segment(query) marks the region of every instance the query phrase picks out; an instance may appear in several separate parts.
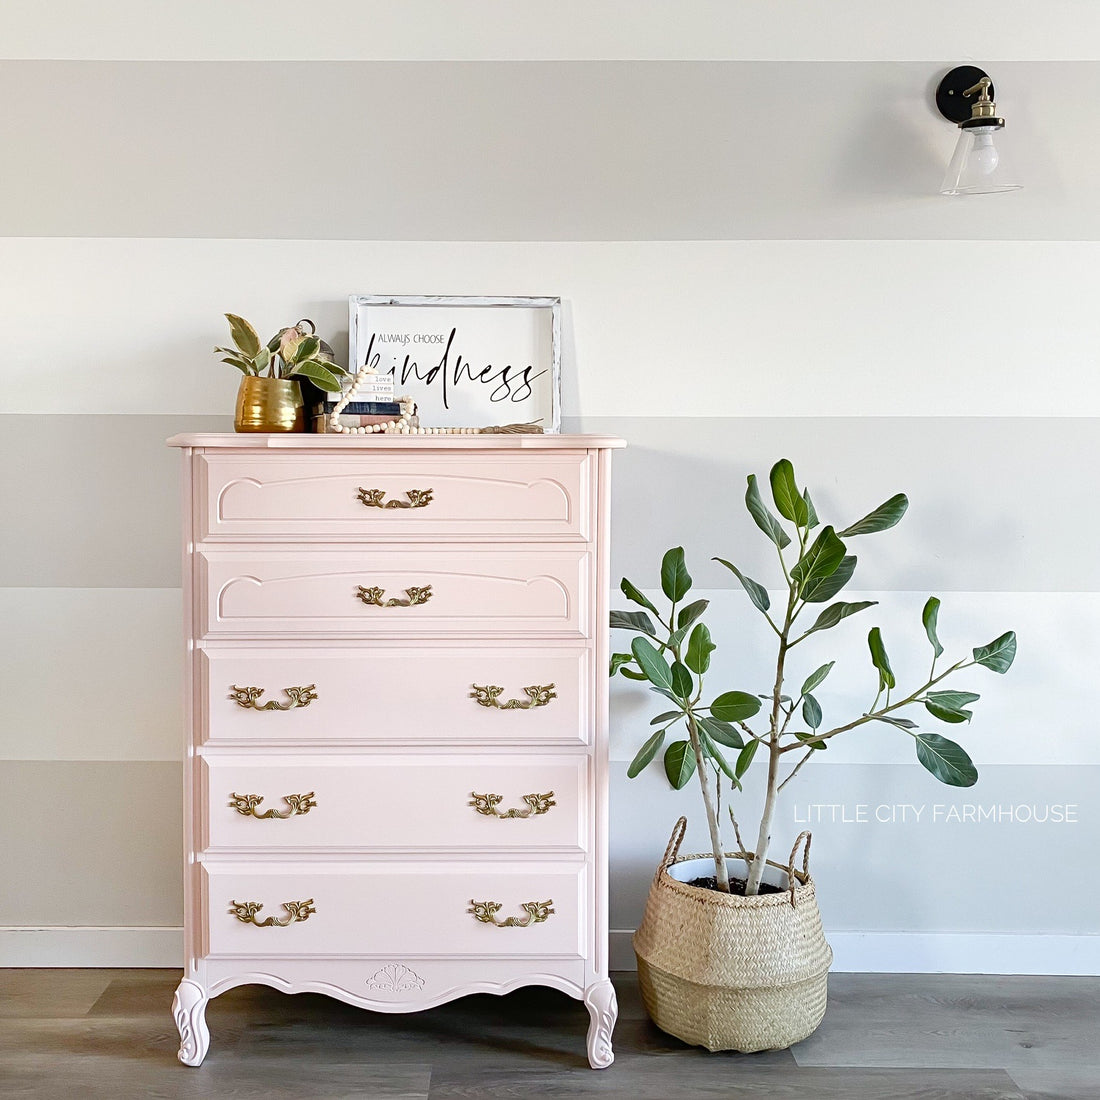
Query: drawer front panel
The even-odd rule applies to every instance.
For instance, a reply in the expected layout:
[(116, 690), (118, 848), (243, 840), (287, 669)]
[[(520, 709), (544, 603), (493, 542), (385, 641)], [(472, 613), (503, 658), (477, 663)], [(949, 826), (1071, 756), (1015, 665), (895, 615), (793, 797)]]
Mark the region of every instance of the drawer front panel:
[(260, 759), (220, 756), (204, 759), (202, 769), (208, 821), (207, 847), (213, 850), (232, 848), (288, 849), (295, 848), (461, 849), (468, 848), (521, 852), (539, 848), (560, 848), (580, 852), (585, 846), (587, 756), (404, 756), (313, 757), (283, 756)]
[[(208, 743), (445, 743), (587, 744), (591, 730), (590, 695), (592, 651), (582, 647), (395, 646), (355, 648), (218, 648), (199, 651), (202, 739)], [(478, 703), (499, 687), (490, 707)]]
[(283, 538), (335, 538), (502, 537), (512, 539), (551, 537), (584, 540), (589, 538), (591, 459), (584, 451), (547, 454), (421, 455), (380, 454), (295, 456), (266, 453), (261, 455), (206, 454), (198, 457), (199, 532), (202, 539)]
[(296, 550), (257, 550), (252, 552), (206, 549), (199, 553), (201, 624), (205, 636), (313, 634), (322, 635), (393, 636), (455, 634), (498, 635), (533, 634), (579, 638), (590, 635), (591, 556), (583, 549), (549, 547), (537, 550), (458, 546), (442, 550), (402, 546), (353, 552)]
[[(586, 920), (583, 864), (413, 863), (232, 865), (208, 862), (203, 867), (209, 955), (265, 956), (382, 954), (409, 957), (420, 955), (472, 956), (583, 956)], [(474, 908), (501, 923), (513, 917), (519, 923), (502, 928), (469, 912)], [(248, 903), (263, 905), (244, 923), (236, 914), (249, 915)], [(272, 918), (291, 923), (261, 927), (255, 924)], [(492, 915), (484, 907), (486, 903), (500, 906)], [(547, 902), (553, 913), (536, 908)]]

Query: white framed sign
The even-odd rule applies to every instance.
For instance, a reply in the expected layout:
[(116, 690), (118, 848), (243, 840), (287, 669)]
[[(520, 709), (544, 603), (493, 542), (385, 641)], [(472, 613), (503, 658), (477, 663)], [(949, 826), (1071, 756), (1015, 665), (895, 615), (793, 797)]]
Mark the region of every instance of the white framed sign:
[(352, 374), (368, 363), (381, 374), (393, 374), (396, 395), (409, 395), (416, 401), (421, 425), (437, 427), (470, 427), (537, 422), (547, 433), (560, 431), (560, 298), (551, 297), (412, 296), (352, 295), (349, 302), (349, 361)]

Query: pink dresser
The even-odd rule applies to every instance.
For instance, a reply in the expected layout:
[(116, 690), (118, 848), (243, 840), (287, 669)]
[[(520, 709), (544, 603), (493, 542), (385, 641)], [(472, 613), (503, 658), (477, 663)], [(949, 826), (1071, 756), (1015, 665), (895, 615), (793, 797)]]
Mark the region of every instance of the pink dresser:
[(472, 992), (504, 993), (529, 984), (549, 985), (585, 1002), (590, 1014), (587, 1050), (593, 1068), (610, 1066), (616, 1009), (607, 956), (607, 823), (608, 499), (610, 452), (621, 440), (590, 436), (474, 436), (358, 438), (300, 435), (184, 435), (168, 441), (183, 453), (185, 618), (188, 691), (185, 785), (185, 974), (172, 1004), (185, 1065), (200, 1065), (210, 1044), (204, 1012), (208, 999), (240, 984), (262, 983), (287, 992), (317, 991), (377, 1012), (414, 1012)]

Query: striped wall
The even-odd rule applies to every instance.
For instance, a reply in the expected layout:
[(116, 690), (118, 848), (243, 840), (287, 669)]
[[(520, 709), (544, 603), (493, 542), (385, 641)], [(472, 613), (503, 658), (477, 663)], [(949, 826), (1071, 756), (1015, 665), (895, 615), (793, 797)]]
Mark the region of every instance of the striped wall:
[[(176, 431), (227, 429), (237, 377), (209, 354), (231, 309), (267, 328), (310, 315), (338, 349), (345, 345), (348, 293), (561, 294), (565, 429), (617, 432), (631, 444), (615, 458), (613, 571), (652, 591), (661, 552), (679, 543), (714, 613), (715, 686), (765, 690), (767, 645), (742, 594), (709, 558), (720, 553), (767, 579), (772, 563), (740, 503), (745, 475), (790, 456), (823, 512), (847, 521), (901, 489), (913, 502), (903, 526), (862, 546), (857, 586), (880, 606), (821, 638), (807, 663), (842, 657), (822, 698), (828, 716), (867, 706), (866, 628), (881, 625), (899, 674), (919, 675), (927, 658), (918, 615), (927, 593), (941, 596), (944, 643), (962, 649), (1015, 627), (1021, 655), (1008, 678), (981, 672), (962, 686), (986, 693), (963, 736), (983, 776), (971, 792), (942, 788), (917, 765), (901, 735), (856, 733), (802, 773), (778, 815), (777, 844), (811, 822), (823, 912), (841, 969), (1100, 972), (1099, 891), (1081, 871), (1099, 842), (1100, 745), (1090, 704), (1100, 622), (1100, 511), (1093, 504), (1099, 457), (1100, 152), (1078, 123), (1100, 104), (1100, 15), (1078, 3), (1002, 4), (992, 26), (979, 6), (927, 2), (885, 22), (869, 0), (832, 4), (619, 0), (532, 3), (316, 0), (307, 8), (290, 0), (199, 0), (150, 13), (144, 3), (10, 0), (0, 12), (0, 149), (0, 328), (0, 516), (0, 964), (172, 964), (178, 956), (180, 833), (178, 456), (162, 445)], [(671, 794), (658, 773), (627, 781), (625, 769), (649, 725), (647, 694), (620, 680), (613, 691), (612, 922), (622, 965), (656, 859), (679, 812), (692, 818), (690, 846), (706, 847), (693, 791)], [(933, 193), (955, 136), (928, 106), (938, 73), (964, 59), (991, 69), (1025, 190), (1015, 195), (950, 201)], [(1038, 822), (1023, 809), (1058, 806), (1071, 820)]]

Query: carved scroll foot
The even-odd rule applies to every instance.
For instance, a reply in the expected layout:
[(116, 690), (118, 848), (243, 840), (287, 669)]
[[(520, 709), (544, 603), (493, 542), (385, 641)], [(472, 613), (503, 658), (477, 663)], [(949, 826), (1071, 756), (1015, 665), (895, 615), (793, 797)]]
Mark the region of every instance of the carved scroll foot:
[(612, 1033), (617, 1019), (618, 1009), (616, 995), (612, 983), (606, 979), (586, 988), (584, 1001), (591, 1018), (587, 1038), (587, 1049), (590, 1066), (594, 1069), (608, 1068), (613, 1062)]
[(199, 1066), (209, 1050), (210, 1035), (205, 1020), (205, 1010), (209, 999), (207, 993), (195, 981), (184, 978), (175, 992), (172, 1008), (175, 1021), (182, 1041), (177, 1055), (181, 1063), (191, 1066)]

